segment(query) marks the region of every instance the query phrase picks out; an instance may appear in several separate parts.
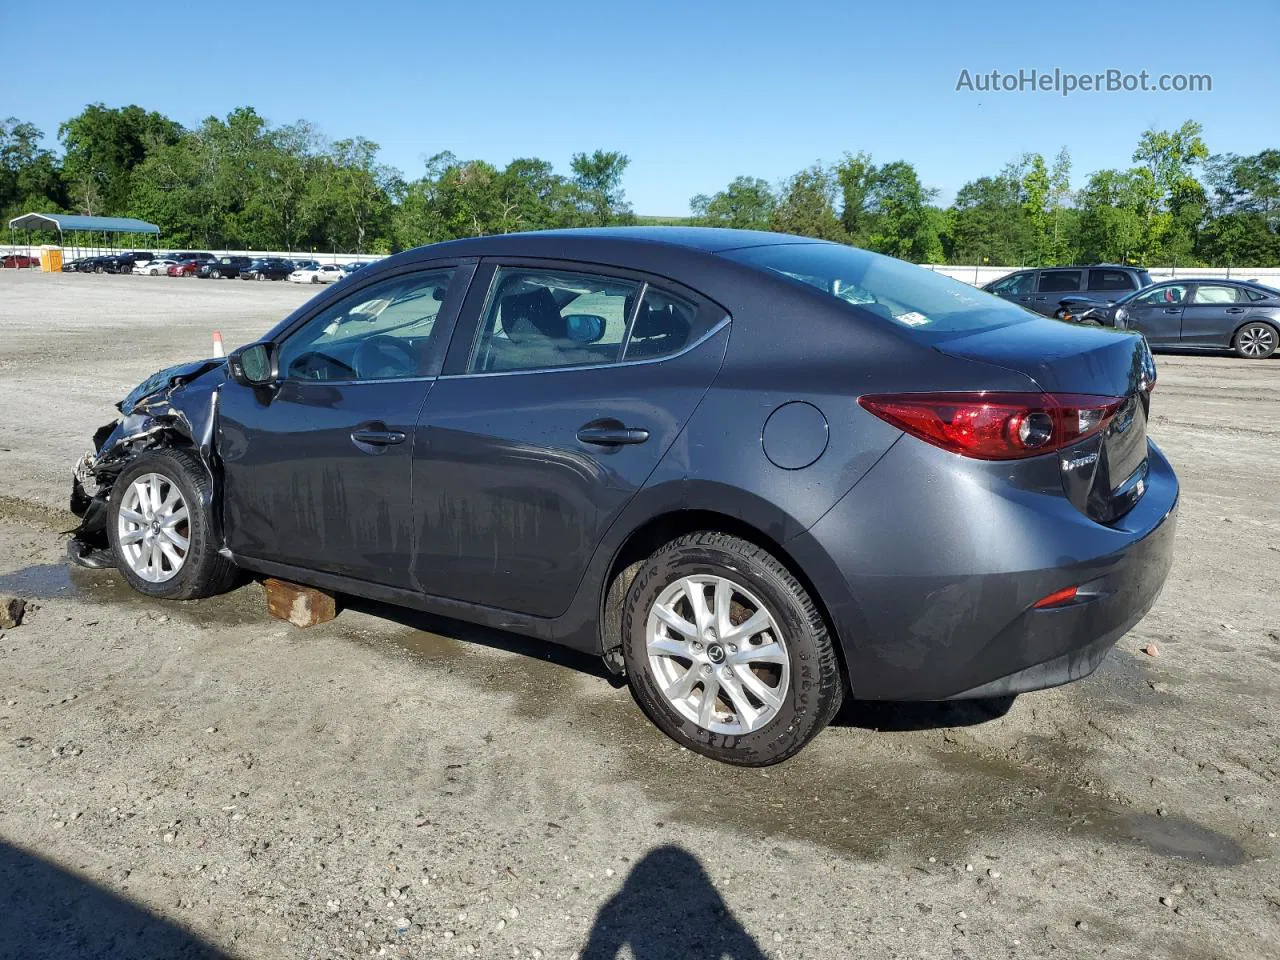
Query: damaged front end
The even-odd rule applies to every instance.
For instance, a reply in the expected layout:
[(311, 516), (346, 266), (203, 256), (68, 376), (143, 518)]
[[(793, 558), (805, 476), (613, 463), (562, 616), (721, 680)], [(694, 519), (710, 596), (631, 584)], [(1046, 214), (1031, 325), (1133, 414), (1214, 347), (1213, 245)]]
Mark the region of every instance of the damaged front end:
[(75, 464), (69, 509), (82, 521), (71, 533), (67, 555), (79, 565), (96, 568), (115, 566), (107, 532), (108, 503), (116, 478), (141, 452), (164, 447), (185, 447), (196, 452), (213, 482), (216, 478), (212, 468), (214, 424), (220, 388), (225, 379), (225, 359), (209, 359), (171, 367), (151, 375), (116, 405), (122, 417), (98, 429), (93, 436), (94, 451), (87, 453)]

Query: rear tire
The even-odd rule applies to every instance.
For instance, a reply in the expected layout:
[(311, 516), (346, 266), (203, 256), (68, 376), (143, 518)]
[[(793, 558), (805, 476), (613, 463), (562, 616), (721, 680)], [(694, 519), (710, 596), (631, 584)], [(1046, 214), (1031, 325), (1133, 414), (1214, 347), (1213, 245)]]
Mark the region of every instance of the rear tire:
[[(117, 567), (131, 587), (144, 595), (166, 599), (193, 599), (225, 592), (234, 584), (238, 568), (219, 553), (208, 514), (203, 506), (211, 481), (197, 457), (189, 450), (172, 448), (143, 453), (115, 479), (108, 507), (107, 532)], [(153, 489), (155, 493), (149, 501), (146, 492)]]
[(1255, 360), (1267, 359), (1274, 354), (1280, 341), (1280, 334), (1274, 326), (1262, 321), (1252, 321), (1241, 327), (1236, 333), (1233, 339), (1233, 347), (1238, 356), (1244, 359)]
[[(797, 753), (829, 723), (840, 707), (845, 689), (833, 641), (819, 611), (801, 583), (769, 552), (747, 541), (714, 530), (689, 534), (666, 544), (641, 564), (627, 592), (622, 612), (623, 655), (633, 694), (646, 715), (668, 736), (689, 749), (724, 763), (756, 767), (778, 763)], [(700, 613), (693, 603), (700, 592), (705, 607)]]

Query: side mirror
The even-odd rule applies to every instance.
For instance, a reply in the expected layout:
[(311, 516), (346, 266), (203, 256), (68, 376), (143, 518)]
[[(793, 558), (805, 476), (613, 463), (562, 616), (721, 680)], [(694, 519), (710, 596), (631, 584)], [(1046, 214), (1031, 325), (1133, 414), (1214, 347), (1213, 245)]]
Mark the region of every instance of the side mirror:
[(604, 318), (596, 315), (586, 314), (573, 314), (565, 316), (566, 328), (566, 335), (569, 340), (579, 343), (596, 343), (604, 337), (606, 324)]
[(275, 343), (261, 342), (242, 347), (231, 352), (227, 359), (229, 377), (241, 385), (252, 387), (261, 387), (274, 383), (278, 378), (277, 362), (278, 358)]

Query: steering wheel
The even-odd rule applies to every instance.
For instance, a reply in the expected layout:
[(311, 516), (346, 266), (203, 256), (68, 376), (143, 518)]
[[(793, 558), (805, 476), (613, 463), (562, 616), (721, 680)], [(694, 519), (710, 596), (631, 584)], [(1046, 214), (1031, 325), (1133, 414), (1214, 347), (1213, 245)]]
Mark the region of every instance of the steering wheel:
[(373, 336), (362, 342), (355, 352), (352, 363), (358, 379), (384, 379), (418, 375), (418, 358), (411, 344), (403, 339), (383, 334)]

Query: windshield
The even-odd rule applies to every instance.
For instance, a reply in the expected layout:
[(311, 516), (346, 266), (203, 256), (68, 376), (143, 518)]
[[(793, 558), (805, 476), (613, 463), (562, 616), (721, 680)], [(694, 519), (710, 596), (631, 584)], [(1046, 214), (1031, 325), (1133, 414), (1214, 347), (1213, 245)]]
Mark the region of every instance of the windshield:
[(798, 243), (754, 247), (724, 252), (727, 258), (777, 273), (793, 281), (817, 288), (845, 302), (919, 334), (969, 332), (1032, 320), (1031, 313), (967, 284), (910, 263), (845, 245), (822, 243)]

